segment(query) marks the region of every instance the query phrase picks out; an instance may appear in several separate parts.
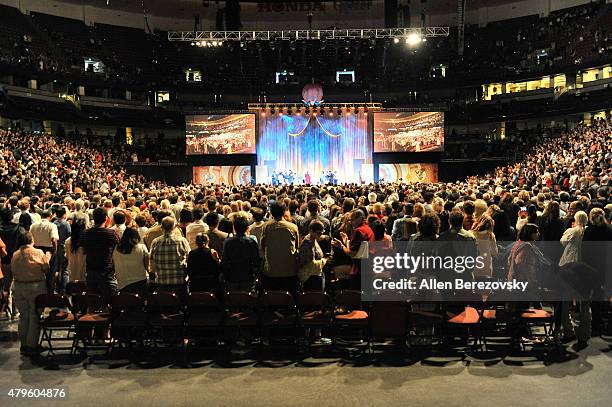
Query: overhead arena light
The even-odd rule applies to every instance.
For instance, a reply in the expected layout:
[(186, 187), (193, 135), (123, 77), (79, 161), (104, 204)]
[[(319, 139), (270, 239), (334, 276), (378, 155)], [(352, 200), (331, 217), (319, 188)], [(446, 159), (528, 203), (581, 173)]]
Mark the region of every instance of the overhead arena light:
[(408, 44), (410, 46), (415, 46), (422, 42), (422, 38), (420, 34), (416, 33), (410, 33), (406, 38), (406, 44)]

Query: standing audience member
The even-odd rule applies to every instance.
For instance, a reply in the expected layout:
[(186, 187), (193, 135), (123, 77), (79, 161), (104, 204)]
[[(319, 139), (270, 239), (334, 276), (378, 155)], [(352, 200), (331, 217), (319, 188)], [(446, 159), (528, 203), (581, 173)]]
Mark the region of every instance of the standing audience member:
[(262, 232), (261, 245), (261, 250), (263, 254), (263, 271), (262, 280), (264, 287), (268, 290), (285, 290), (294, 293), (297, 289), (297, 274), (298, 270), (297, 257), (299, 236), (298, 227), (294, 224), (284, 220), (286, 209), (285, 204), (279, 200), (270, 201), (270, 212), (273, 219), (266, 223)]
[[(579, 262), (582, 257), (581, 249), (583, 237), (588, 219), (587, 214), (583, 211), (577, 211), (574, 216), (574, 222), (571, 228), (566, 230), (561, 238), (561, 243), (564, 248), (563, 253), (559, 262), (559, 267), (563, 268)], [(580, 323), (576, 332), (576, 336), (578, 340), (577, 346), (583, 349), (590, 337), (591, 320), (590, 309), (590, 301), (579, 301), (580, 315)], [(570, 304), (567, 300), (561, 303), (561, 317), (560, 317), (563, 335), (568, 340), (574, 337), (574, 329), (571, 321), (570, 312)]]
[(36, 296), (47, 292), (46, 284), (47, 274), (50, 270), (49, 260), (51, 256), (50, 252), (45, 253), (41, 250), (34, 248), (31, 232), (23, 232), (18, 235), (17, 243), (18, 249), (14, 254), (11, 260), (11, 267), (14, 278), (14, 290), (15, 302), (21, 314), (18, 327), (19, 336), (21, 345), (20, 350), (22, 354), (33, 355), (40, 353), (39, 342), (40, 332), (39, 315), (35, 305)]
[(149, 261), (149, 253), (147, 248), (141, 241), (140, 236), (137, 230), (133, 228), (126, 228), (124, 231), (119, 243), (113, 253), (113, 259), (116, 277), (119, 291), (143, 295), (147, 294)]
[(205, 222), (209, 228), (207, 234), (209, 237), (209, 246), (213, 249), (222, 257), (223, 250), (223, 246), (225, 241), (228, 237), (228, 233), (219, 230), (218, 227), (220, 219), (220, 215), (215, 212), (208, 212), (205, 217)]
[(203, 222), (204, 212), (201, 208), (196, 208), (192, 211), (193, 221), (186, 226), (186, 237), (189, 242), (191, 250), (197, 249), (196, 237), (200, 234), (208, 232), (209, 228), (207, 224)]
[(7, 307), (7, 311), (13, 316), (15, 316), (17, 312), (16, 308), (13, 303), (12, 289), (13, 277), (11, 267), (11, 260), (13, 255), (18, 248), (17, 243), (20, 226), (12, 222), (12, 215), (9, 208), (2, 208), (0, 211), (0, 238), (6, 246), (6, 250), (7, 254), (1, 258), (1, 271), (3, 276), (1, 287), (2, 291), (1, 295)]
[(233, 218), (233, 224), (234, 236), (228, 238), (224, 243), (221, 263), (222, 279), (230, 290), (245, 290), (250, 291), (253, 287), (256, 274), (259, 269), (260, 263), (259, 248), (257, 242), (250, 236), (246, 235), (248, 228), (248, 220), (244, 215), (236, 214)]
[(187, 275), (189, 278), (189, 292), (211, 292), (217, 294), (221, 294), (219, 287), (219, 264), (220, 260), (216, 250), (208, 248), (209, 238), (205, 233), (200, 233), (195, 238), (196, 248), (190, 251), (187, 258)]
[(151, 262), (151, 270), (155, 277), (155, 289), (158, 291), (167, 291), (176, 294), (181, 301), (185, 298), (186, 294), (185, 275), (187, 264), (187, 256), (190, 250), (188, 240), (172, 232), (176, 229), (175, 219), (169, 215), (162, 220), (161, 225), (164, 234), (152, 241), (150, 254)]
[(67, 259), (65, 255), (65, 243), (71, 234), (71, 226), (66, 220), (67, 215), (65, 206), (60, 206), (56, 211), (56, 218), (53, 223), (56, 225), (58, 233), (57, 249), (52, 266), (52, 271), (57, 277), (57, 291), (64, 294), (66, 285), (69, 280), (69, 274), (67, 266)]
[(99, 207), (93, 211), (93, 218), (94, 226), (84, 232), (81, 241), (86, 257), (86, 279), (88, 291), (91, 291), (100, 294), (107, 303), (110, 303), (111, 297), (117, 293), (117, 282), (114, 270), (113, 261), (113, 253), (117, 244), (120, 242), (116, 232), (104, 226), (108, 218), (105, 208)]
[(325, 227), (322, 223), (317, 220), (313, 220), (310, 224), (308, 229), (309, 233), (303, 239), (299, 249), (299, 268), (298, 275), (299, 281), (304, 291), (324, 291), (325, 287), (325, 282), (323, 270), (326, 260), (323, 252), (318, 242), (324, 233)]
[(84, 249), (82, 246), (82, 238), (86, 228), (86, 224), (83, 218), (78, 218), (73, 221), (71, 228), (71, 236), (66, 239), (65, 246), (65, 257), (67, 261), (67, 268), (69, 277), (69, 281), (86, 281), (86, 258)]

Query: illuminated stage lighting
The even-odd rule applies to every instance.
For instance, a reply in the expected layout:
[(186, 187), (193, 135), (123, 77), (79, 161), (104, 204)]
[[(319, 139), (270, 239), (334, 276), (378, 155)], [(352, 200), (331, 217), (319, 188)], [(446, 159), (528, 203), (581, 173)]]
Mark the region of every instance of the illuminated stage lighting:
[(422, 42), (422, 36), (416, 33), (410, 33), (406, 39), (406, 44), (408, 44), (410, 46), (415, 46)]
[(400, 42), (400, 39), (398, 38), (394, 38), (393, 41), (395, 44), (396, 44)]

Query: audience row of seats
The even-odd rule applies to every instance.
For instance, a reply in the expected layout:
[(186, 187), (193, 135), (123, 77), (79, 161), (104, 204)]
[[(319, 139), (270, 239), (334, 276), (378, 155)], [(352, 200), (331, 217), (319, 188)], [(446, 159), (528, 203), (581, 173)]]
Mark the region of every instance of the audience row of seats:
[[(428, 344), (441, 344), (458, 336), (472, 339), (472, 346), (486, 345), (486, 336), (504, 331), (513, 343), (520, 343), (522, 337), (534, 334), (532, 326), (544, 326), (544, 336), (550, 337), (554, 313), (541, 309), (508, 307), (504, 302), (484, 301), (480, 295), (474, 295), (474, 301), (457, 303), (437, 303), (429, 301), (389, 302), (362, 303), (360, 291), (343, 290), (331, 295), (321, 292), (302, 292), (293, 297), (289, 292), (277, 291), (262, 292), (259, 296), (251, 292), (227, 292), (221, 299), (209, 292), (190, 293), (182, 303), (174, 293), (155, 292), (144, 298), (135, 294), (121, 293), (113, 297), (109, 309), (98, 294), (86, 293), (86, 286), (81, 282), (70, 282), (67, 288), (67, 296), (55, 294), (42, 294), (36, 298), (36, 307), (40, 311), (42, 332), (41, 343), (48, 345), (50, 356), (59, 350), (82, 351), (86, 353), (93, 346), (101, 346), (109, 351), (116, 346), (136, 346), (140, 348), (161, 343), (179, 345), (184, 348), (202, 340), (217, 343), (231, 343), (238, 339), (284, 339), (292, 343), (322, 335), (331, 337), (336, 344), (340, 340), (353, 340), (369, 345), (373, 340), (393, 338), (405, 344), (425, 336)], [(57, 341), (68, 342), (68, 346), (54, 346)]]

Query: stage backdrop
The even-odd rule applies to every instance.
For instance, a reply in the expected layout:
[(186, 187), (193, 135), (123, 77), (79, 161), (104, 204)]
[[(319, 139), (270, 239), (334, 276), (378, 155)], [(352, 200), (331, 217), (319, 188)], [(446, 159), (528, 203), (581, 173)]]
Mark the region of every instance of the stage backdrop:
[(412, 163), (410, 164), (379, 164), (379, 180), (382, 182), (395, 182), (399, 181), (415, 183), (418, 182), (423, 182), (438, 183), (438, 164), (432, 163)]
[(251, 182), (251, 166), (195, 166), (193, 169), (193, 184), (212, 184), (241, 185), (249, 185)]
[(372, 144), (368, 132), (367, 116), (363, 112), (339, 115), (306, 113), (298, 115), (295, 111), (292, 115), (278, 113), (274, 114), (267, 113), (260, 115), (259, 138), (257, 145), (258, 166), (257, 171), (257, 182), (271, 182), (273, 172), (285, 172), (291, 170), (296, 174), (295, 182), (309, 182), (313, 184), (325, 182), (321, 175), (327, 171), (335, 171), (338, 182), (370, 182), (372, 178)]

